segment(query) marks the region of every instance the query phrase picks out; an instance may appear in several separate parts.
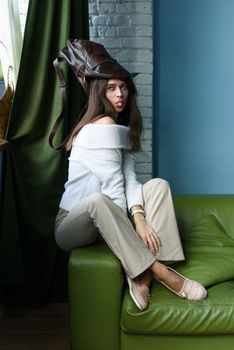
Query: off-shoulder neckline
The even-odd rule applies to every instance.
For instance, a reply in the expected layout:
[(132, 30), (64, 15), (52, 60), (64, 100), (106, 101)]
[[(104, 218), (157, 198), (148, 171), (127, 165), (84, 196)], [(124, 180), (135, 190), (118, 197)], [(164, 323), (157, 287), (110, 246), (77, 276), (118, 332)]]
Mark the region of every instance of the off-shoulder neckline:
[(127, 129), (130, 127), (118, 124), (98, 124), (88, 123), (84, 125), (83, 128), (88, 127), (88, 126), (91, 127), (114, 127), (127, 128)]

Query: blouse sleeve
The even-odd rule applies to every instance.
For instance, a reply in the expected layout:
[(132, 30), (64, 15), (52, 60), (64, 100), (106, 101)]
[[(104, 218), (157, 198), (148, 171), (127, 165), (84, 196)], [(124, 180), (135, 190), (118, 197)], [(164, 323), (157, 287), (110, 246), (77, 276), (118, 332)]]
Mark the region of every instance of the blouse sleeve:
[(143, 201), (142, 184), (138, 182), (136, 178), (135, 167), (135, 156), (131, 153), (127, 152), (123, 152), (123, 172), (125, 184), (125, 191), (127, 202), (127, 206), (130, 211), (131, 206), (137, 205), (141, 205), (143, 208)]

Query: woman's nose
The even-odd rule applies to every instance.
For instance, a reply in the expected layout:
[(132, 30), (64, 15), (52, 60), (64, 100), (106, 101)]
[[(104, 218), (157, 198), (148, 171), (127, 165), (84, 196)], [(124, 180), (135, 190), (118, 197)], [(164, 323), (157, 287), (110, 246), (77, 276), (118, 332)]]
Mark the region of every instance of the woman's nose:
[(118, 97), (121, 96), (122, 96), (122, 92), (121, 88), (117, 87), (116, 93)]

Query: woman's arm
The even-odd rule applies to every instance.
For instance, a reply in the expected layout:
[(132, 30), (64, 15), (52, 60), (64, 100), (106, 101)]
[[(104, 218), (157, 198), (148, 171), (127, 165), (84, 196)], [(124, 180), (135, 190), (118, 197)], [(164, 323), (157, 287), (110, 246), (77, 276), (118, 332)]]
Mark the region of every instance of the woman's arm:
[(125, 184), (125, 190), (127, 201), (127, 205), (131, 215), (136, 231), (145, 244), (147, 245), (152, 254), (157, 255), (161, 244), (160, 240), (157, 235), (152, 228), (146, 221), (143, 206), (143, 202), (142, 185), (138, 182), (136, 178), (135, 167), (135, 159), (134, 155), (130, 153), (124, 152), (123, 159), (123, 169)]
[(123, 171), (125, 186), (125, 191), (127, 202), (128, 209), (130, 212), (131, 207), (135, 205), (139, 205), (139, 206), (143, 207), (143, 201), (142, 184), (138, 182), (136, 178), (135, 167), (135, 156), (131, 153), (124, 151), (123, 154)]

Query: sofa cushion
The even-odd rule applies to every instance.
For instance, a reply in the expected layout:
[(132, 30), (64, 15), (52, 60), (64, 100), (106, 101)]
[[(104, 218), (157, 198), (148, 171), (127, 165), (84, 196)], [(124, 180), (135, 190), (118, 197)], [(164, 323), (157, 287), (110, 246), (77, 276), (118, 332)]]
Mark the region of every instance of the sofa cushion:
[(125, 292), (121, 317), (121, 327), (124, 332), (134, 334), (157, 335), (214, 335), (220, 334), (224, 335), (233, 334), (234, 324), (234, 281), (226, 281), (218, 284), (209, 288), (208, 293), (208, 298), (202, 301), (188, 301), (180, 298), (166, 289), (166, 288), (158, 283), (154, 283), (152, 287), (151, 298), (151, 302), (148, 308), (144, 312), (139, 311), (131, 299), (127, 289)]
[(189, 228), (186, 233), (183, 233), (183, 245), (186, 261), (172, 266), (179, 272), (187, 277), (200, 282), (205, 286), (209, 286), (214, 284), (234, 278), (234, 240), (229, 236), (227, 234), (222, 226), (215, 216), (211, 214), (209, 214), (196, 224)]
[(121, 319), (121, 325), (123, 330), (128, 333), (184, 335), (233, 334), (234, 324), (234, 280), (230, 281), (234, 276), (234, 240), (228, 236), (224, 229), (214, 215), (209, 214), (197, 223), (188, 229), (183, 234), (183, 245), (186, 258), (185, 262), (178, 263), (173, 265), (175, 269), (189, 278), (197, 280), (206, 286), (210, 286), (207, 299), (200, 301), (187, 301), (178, 297), (159, 283), (154, 281), (151, 293), (151, 302), (149, 308), (142, 313), (138, 310), (131, 299), (128, 290), (125, 293)]

